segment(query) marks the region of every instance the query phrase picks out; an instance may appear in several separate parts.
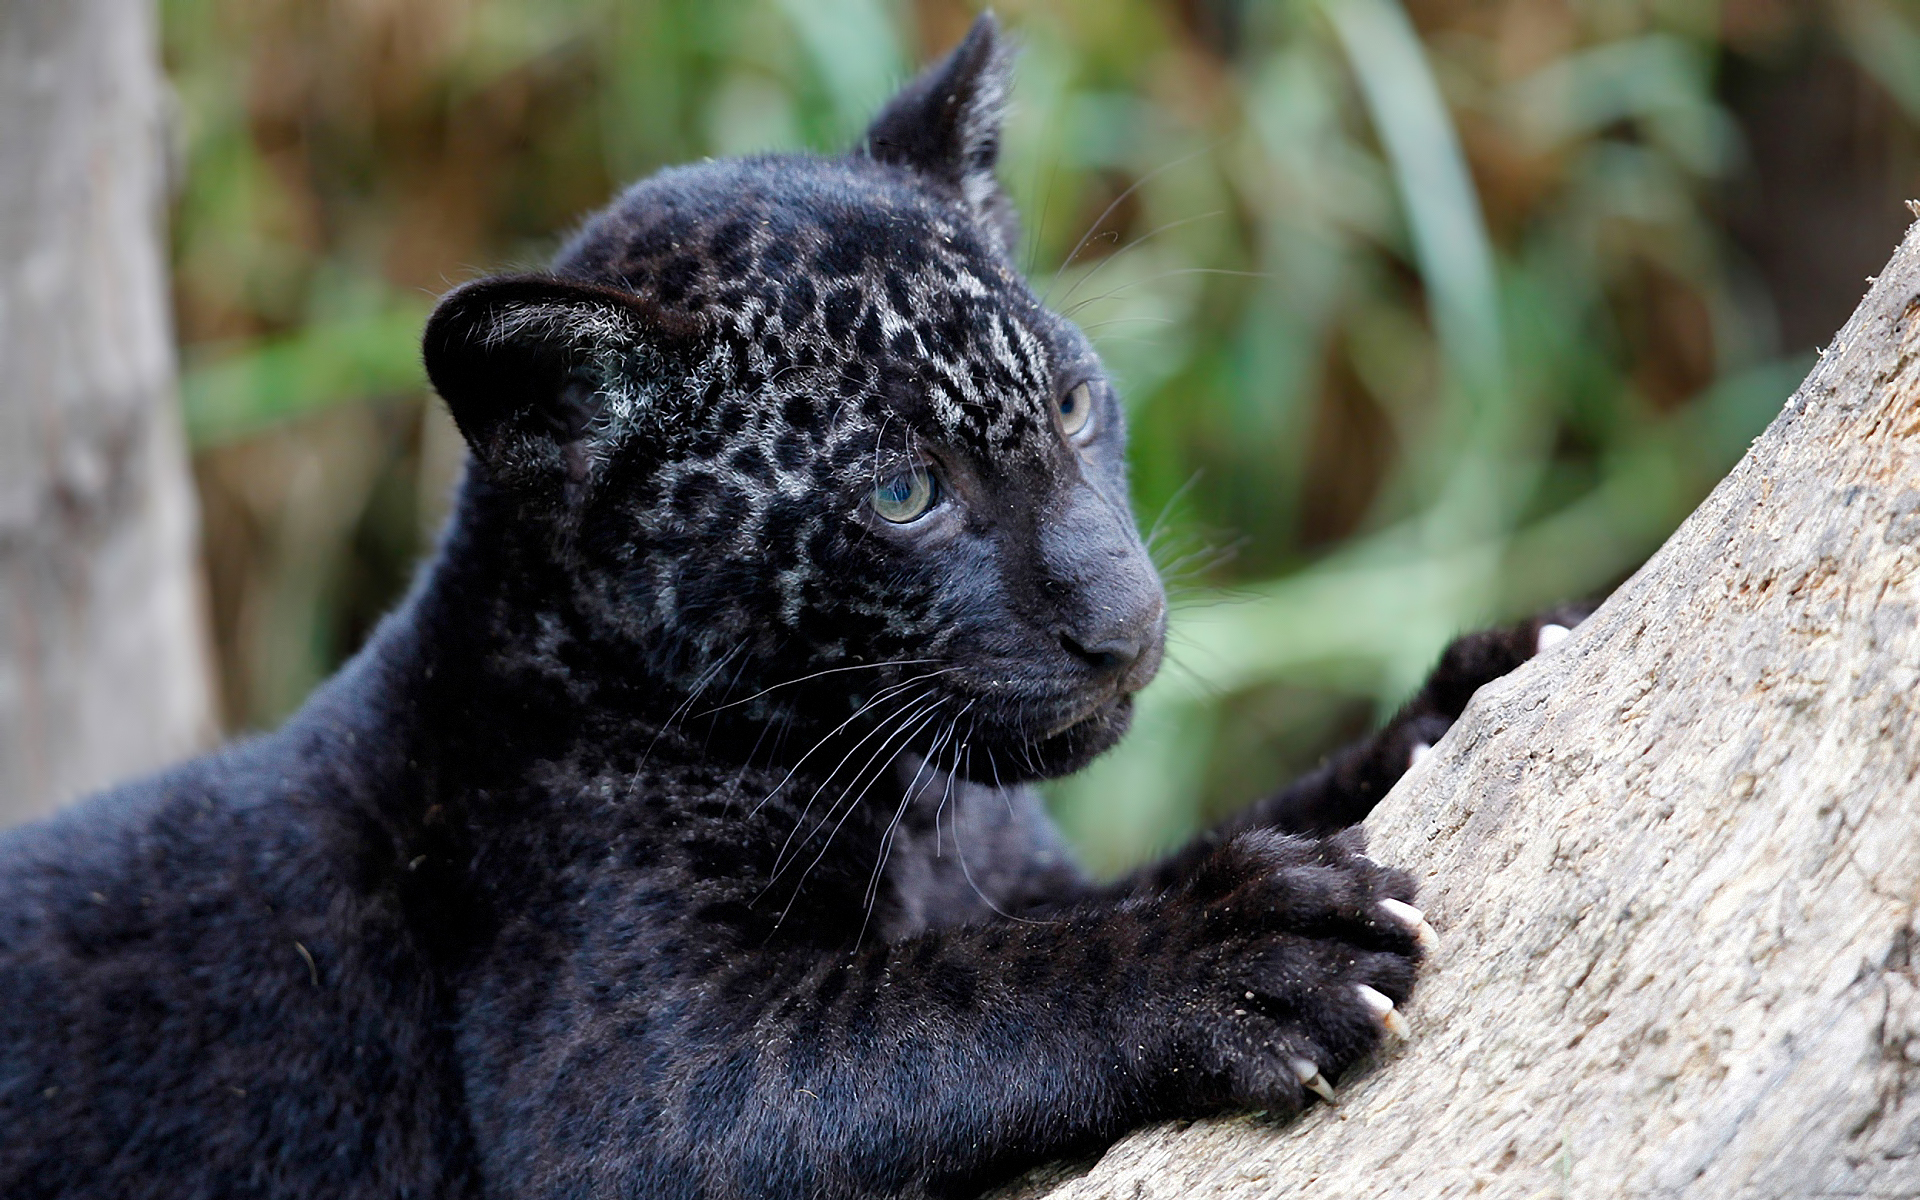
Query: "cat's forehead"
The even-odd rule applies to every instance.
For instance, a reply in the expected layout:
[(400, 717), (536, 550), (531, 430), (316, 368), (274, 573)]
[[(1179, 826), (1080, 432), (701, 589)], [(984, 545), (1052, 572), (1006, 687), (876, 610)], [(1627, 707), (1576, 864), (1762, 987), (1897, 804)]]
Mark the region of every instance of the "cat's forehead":
[(965, 208), (898, 170), (866, 160), (766, 157), (709, 163), (665, 172), (635, 187), (577, 236), (555, 265), (560, 272), (625, 287), (698, 319), (724, 351), (734, 396), (817, 402), (816, 422), (909, 426), (985, 455), (1005, 455), (1052, 437), (1047, 412), (1060, 362), (1076, 357), (1078, 337), (1037, 303), (992, 231)]

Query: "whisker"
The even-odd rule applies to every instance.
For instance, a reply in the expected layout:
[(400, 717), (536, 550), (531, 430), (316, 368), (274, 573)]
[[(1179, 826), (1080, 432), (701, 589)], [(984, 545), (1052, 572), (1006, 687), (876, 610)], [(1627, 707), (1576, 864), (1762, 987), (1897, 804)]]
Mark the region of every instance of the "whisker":
[(1238, 543), (1226, 546), (1216, 547), (1203, 545), (1199, 548), (1171, 559), (1163, 566), (1156, 566), (1165, 582), (1188, 579), (1202, 575), (1235, 557), (1239, 548)]
[(931, 658), (902, 659), (873, 663), (849, 664), (820, 670), (772, 685), (744, 698), (710, 708), (696, 715), (696, 718), (749, 703), (780, 689), (793, 686), (828, 675), (857, 670), (870, 670), (896, 666), (917, 665), (938, 661)]
[[(905, 701), (899, 709), (876, 722), (873, 728), (851, 747), (825, 776), (820, 779), (809, 793), (806, 802), (795, 816), (793, 825), (776, 853), (768, 887), (776, 879), (789, 861), (788, 856), (802, 830), (814, 804), (840, 770), (862, 746), (886, 729), (904, 713), (913, 708), (925, 699), (925, 692)], [(796, 763), (794, 768), (775, 790), (752, 811), (756, 813), (780, 791), (793, 776), (800, 764)], [(808, 757), (831, 737), (831, 733), (819, 741), (806, 753)], [(811, 837), (810, 833), (798, 843), (803, 846)], [(831, 819), (831, 806), (827, 819)], [(872, 707), (871, 703), (860, 710)]]
[[(792, 718), (790, 714), (784, 713), (761, 724), (759, 733), (754, 743), (742, 760), (739, 770), (734, 774), (733, 785), (728, 794), (727, 807), (730, 812), (734, 798), (742, 789), (747, 775), (754, 770), (754, 760), (771, 735), (774, 739), (776, 748), (781, 742)], [(776, 726), (781, 732), (775, 735)]]
[[(1076, 243), (1059, 269), (1063, 271), (1074, 262), (1104, 221), (1124, 202), (1147, 183), (1170, 170), (1211, 151), (1214, 147), (1209, 144), (1162, 165), (1139, 178), (1111, 201)], [(1046, 295), (1042, 299), (1042, 305), (1047, 304), (1052, 288), (1051, 284)]]
[(1004, 789), (1005, 785), (1001, 778), (998, 768), (998, 764), (991, 747), (985, 747), (984, 752), (989, 770), (993, 777), (996, 789)]
[[(743, 656), (735, 667), (733, 674), (722, 693), (723, 696), (732, 694), (739, 688), (742, 676), (745, 672), (749, 664), (749, 659)], [(691, 720), (697, 720), (702, 714), (696, 714)]]
[[(776, 927), (786, 918), (806, 879), (825, 857), (838, 833), (897, 755), (897, 749), (891, 749), (895, 737), (901, 738), (902, 746), (934, 719), (944, 699), (936, 697), (886, 739), (850, 781), (849, 788), (879, 760), (880, 764), (864, 786), (845, 803), (844, 810), (828, 832), (818, 852), (801, 873), (785, 906), (775, 922)], [(843, 806), (836, 802), (812, 833), (802, 843), (809, 841), (832, 817), (834, 810)], [(785, 868), (777, 865), (766, 886), (771, 888)], [(798, 854), (786, 865), (798, 860)]]
[(670, 728), (678, 721), (733, 658), (746, 648), (751, 638), (742, 640), (735, 648), (715, 662), (698, 676), (688, 695), (673, 711), (663, 726), (662, 731)]
[(993, 912), (1004, 919), (1021, 923), (1040, 925), (1049, 925), (1057, 923), (1054, 919), (1039, 919), (1023, 917), (1002, 909), (978, 884), (972, 876), (961, 839), (958, 818), (958, 806), (950, 820), (952, 825), (956, 848), (956, 858), (961, 866), (963, 877), (979, 899)]
[(1187, 480), (1170, 494), (1149, 529), (1144, 539), (1145, 545), (1150, 549), (1158, 536), (1162, 533), (1167, 519), (1174, 507), (1197, 484), (1205, 469), (1196, 469)]
[[(936, 808), (934, 816), (934, 825), (936, 836), (935, 858), (940, 857), (940, 829), (939, 820), (947, 802), (952, 797), (956, 774), (959, 770), (960, 752), (963, 748), (970, 752), (970, 741), (976, 722), (969, 717), (968, 722), (969, 727), (967, 736), (955, 750), (954, 764), (951, 770), (947, 772), (947, 781), (940, 801)], [(960, 719), (967, 716), (978, 701), (973, 699), (954, 718), (950, 728), (956, 728)]]
[[(923, 690), (903, 703), (900, 708), (877, 721), (874, 727), (850, 747), (828, 772), (817, 781), (786, 839), (776, 854), (772, 876), (769, 883), (781, 873), (789, 849), (802, 829), (814, 803), (832, 782), (839, 772), (867, 743), (888, 730), (890, 725), (902, 720), (911, 711), (917, 711), (932, 693)], [(832, 819), (833, 808), (830, 804), (829, 812), (813, 830), (800, 839), (799, 845), (804, 846), (825, 822)], [(894, 734), (888, 732), (883, 736), (876, 754), (888, 744)], [(855, 781), (860, 777), (857, 771)]]
[(813, 746), (795, 762), (781, 781), (752, 811), (749, 815), (755, 814), (783, 788), (811, 755), (829, 740), (869, 710), (914, 684), (959, 668), (948, 668), (940, 671), (924, 673), (899, 682), (883, 689), (864, 703), (852, 714), (815, 742)]
[(1173, 325), (1178, 323), (1171, 318), (1143, 315), (1111, 318), (1081, 326), (1082, 331), (1090, 335), (1093, 331), (1115, 325), (1149, 323), (1165, 325)]
[(869, 919), (877, 893), (878, 883), (886, 865), (897, 828), (905, 812), (917, 794), (921, 780), (930, 769), (936, 770), (934, 758), (942, 747), (944, 738), (951, 734), (954, 723), (950, 720), (947, 730), (936, 736), (930, 747), (928, 756), (924, 757), (903, 792), (901, 801), (883, 832), (873, 868), (863, 898)]
[(730, 651), (697, 677), (695, 683), (684, 700), (675, 708), (663, 724), (656, 730), (646, 749), (641, 755), (629, 779), (626, 796), (630, 801), (638, 788), (642, 772), (659, 742), (718, 675), (732, 658), (746, 649), (752, 638), (743, 639)]
[[(856, 945), (863, 937), (877, 903), (878, 890), (896, 838), (898, 828), (908, 808), (917, 797), (922, 777), (930, 770), (939, 774), (938, 757), (952, 741), (959, 721), (972, 706), (971, 700), (967, 707), (950, 719), (946, 727), (935, 739), (904, 792), (901, 800), (883, 833), (863, 899), (864, 913), (860, 932), (856, 939)], [(952, 776), (948, 773), (946, 785), (950, 792), (952, 785)]]
[(1102, 260), (1081, 276), (1061, 299), (1059, 303), (1064, 307), (1076, 290), (1094, 277), (1109, 264), (1150, 239), (1178, 227), (1223, 214), (1224, 209), (1169, 221), (1130, 242)]
[(1044, 193), (1038, 222), (1034, 226), (1025, 270), (1025, 274), (1030, 278), (1036, 267), (1051, 201), (1051, 197), (1056, 183), (1061, 160), (1059, 156), (1052, 156), (1047, 187)]
[(1216, 275), (1252, 278), (1272, 278), (1272, 273), (1225, 268), (1203, 267), (1168, 268), (1140, 279), (1123, 281), (1107, 291), (1087, 297), (1070, 307), (1063, 310), (1060, 315), (1071, 319), (1074, 314), (1088, 306), (1119, 295), (1129, 290), (1166, 279), (1186, 275)]

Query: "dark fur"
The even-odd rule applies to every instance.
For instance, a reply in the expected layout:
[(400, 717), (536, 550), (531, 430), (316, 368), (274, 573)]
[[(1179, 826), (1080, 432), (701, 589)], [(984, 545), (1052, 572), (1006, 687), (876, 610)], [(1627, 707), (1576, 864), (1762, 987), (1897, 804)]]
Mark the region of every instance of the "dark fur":
[[(1121, 411), (1081, 333), (1040, 306), (1011, 266), (1012, 217), (992, 177), (1005, 56), (988, 21), (887, 108), (861, 151), (841, 158), (767, 157), (673, 169), (635, 187), (585, 228), (545, 276), (479, 281), (447, 296), (425, 334), (428, 367), (475, 452), (438, 559), (361, 653), (279, 731), (108, 793), (0, 840), (0, 1194), (10, 1197), (841, 1196), (956, 1193), (1158, 1117), (1304, 1103), (1289, 1055), (1338, 1075), (1380, 1035), (1352, 984), (1407, 997), (1418, 950), (1377, 901), (1413, 895), (1408, 877), (1365, 860), (1357, 833), (1298, 836), (1355, 822), (1482, 681), (1526, 657), (1526, 631), (1472, 641), (1383, 733), (1189, 852), (1109, 888), (1082, 879), (1022, 780), (1072, 770), (1116, 739), (1159, 657), (1165, 606), (1124, 502)], [(950, 499), (919, 523), (890, 527), (864, 501), (875, 485), (918, 460), (935, 464)], [(1055, 426), (1058, 397), (1084, 380), (1097, 404), (1093, 437), (1076, 443)]]

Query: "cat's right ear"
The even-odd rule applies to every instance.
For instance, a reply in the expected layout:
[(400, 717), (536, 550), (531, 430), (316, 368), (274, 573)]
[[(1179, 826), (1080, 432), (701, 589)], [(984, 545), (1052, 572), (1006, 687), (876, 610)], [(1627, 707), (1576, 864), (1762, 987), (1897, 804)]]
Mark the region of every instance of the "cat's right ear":
[(999, 156), (1003, 115), (1012, 73), (1013, 52), (992, 13), (983, 12), (960, 43), (948, 56), (901, 89), (874, 118), (864, 138), (865, 151), (874, 159), (903, 166), (956, 188), (978, 215), (987, 221), (1009, 251), (1019, 242), (1018, 226), (1011, 204), (994, 175)]
[(644, 416), (653, 399), (663, 349), (691, 332), (685, 319), (665, 314), (643, 299), (615, 288), (530, 274), (486, 279), (464, 285), (445, 295), (426, 325), (422, 346), (426, 370), (477, 459), (500, 482), (582, 495), (618, 443)]

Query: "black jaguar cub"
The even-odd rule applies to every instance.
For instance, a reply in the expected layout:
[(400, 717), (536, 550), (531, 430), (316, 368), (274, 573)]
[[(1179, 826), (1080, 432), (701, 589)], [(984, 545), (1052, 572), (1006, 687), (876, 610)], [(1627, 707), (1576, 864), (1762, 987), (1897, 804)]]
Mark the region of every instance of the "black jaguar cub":
[(448, 294), (425, 331), (426, 366), (472, 448), (472, 463), (438, 558), (362, 652), (281, 730), (109, 793), (0, 839), (0, 1193), (8, 1197), (824, 1197), (958, 1193), (1154, 1118), (1240, 1107), (1295, 1110), (1399, 1024), (1426, 936), (1408, 877), (1366, 859), (1354, 823), (1481, 683), (1531, 654), (1537, 625), (1460, 643), (1426, 692), (1379, 735), (1182, 855), (1107, 887), (1077, 873), (1023, 781), (1073, 771), (1116, 740), (1161, 655), (1166, 605), (1127, 508), (1121, 407), (1081, 332), (1041, 306), (1012, 266), (1013, 218), (993, 178), (1005, 52), (987, 18), (950, 57), (891, 101), (856, 151), (837, 158), (766, 156), (668, 170), (634, 187), (572, 239), (547, 274), (480, 280)]

